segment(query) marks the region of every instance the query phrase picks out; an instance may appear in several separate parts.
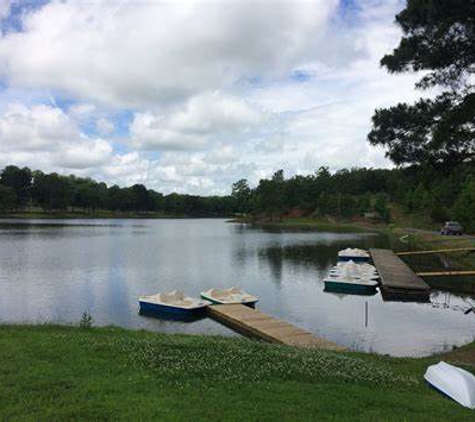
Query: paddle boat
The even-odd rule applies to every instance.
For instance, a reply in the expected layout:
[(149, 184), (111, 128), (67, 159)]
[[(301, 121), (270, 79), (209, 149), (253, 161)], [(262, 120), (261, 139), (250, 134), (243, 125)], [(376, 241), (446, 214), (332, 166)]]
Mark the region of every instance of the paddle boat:
[(338, 292), (344, 293), (361, 294), (370, 295), (374, 293), (379, 283), (375, 279), (362, 278), (358, 278), (345, 276), (331, 277), (330, 276), (324, 279), (325, 287), (325, 291)]
[(338, 252), (338, 260), (341, 261), (350, 261), (350, 260), (354, 262), (367, 262), (370, 260), (370, 256), (368, 252), (364, 250), (355, 248), (348, 248)]
[(475, 376), (467, 371), (442, 361), (438, 364), (429, 366), (424, 376), (425, 380), (433, 387), (442, 393), (456, 401), (462, 405), (471, 409), (475, 409)]
[(211, 302), (215, 304), (242, 304), (253, 307), (258, 301), (258, 298), (249, 294), (245, 292), (241, 289), (236, 287), (230, 287), (232, 288), (224, 289), (212, 288), (208, 290), (201, 293), (201, 298)]
[(140, 314), (166, 314), (181, 317), (199, 317), (206, 314), (206, 308), (211, 302), (185, 296), (183, 292), (177, 290), (167, 293), (159, 293), (154, 295), (142, 296), (139, 297)]
[(370, 279), (377, 280), (379, 279), (379, 275), (375, 267), (369, 264), (358, 264), (351, 261), (339, 262), (336, 266), (335, 266), (330, 269), (329, 276), (332, 277), (343, 277), (359, 279)]

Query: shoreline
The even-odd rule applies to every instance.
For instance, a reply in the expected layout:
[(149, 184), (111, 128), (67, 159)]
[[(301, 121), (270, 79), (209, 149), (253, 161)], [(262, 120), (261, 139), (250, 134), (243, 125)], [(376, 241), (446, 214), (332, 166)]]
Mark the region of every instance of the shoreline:
[(125, 213), (100, 212), (94, 213), (76, 213), (72, 212), (62, 213), (49, 213), (23, 212), (21, 213), (15, 213), (11, 214), (7, 213), (0, 214), (0, 219), (24, 220), (31, 219), (56, 219), (60, 220), (77, 219), (89, 219), (93, 220), (100, 219), (151, 219), (149, 220), (158, 219), (175, 219), (179, 220), (186, 219), (224, 219), (231, 218), (228, 216), (184, 216), (160, 214), (147, 214), (133, 213), (129, 214)]

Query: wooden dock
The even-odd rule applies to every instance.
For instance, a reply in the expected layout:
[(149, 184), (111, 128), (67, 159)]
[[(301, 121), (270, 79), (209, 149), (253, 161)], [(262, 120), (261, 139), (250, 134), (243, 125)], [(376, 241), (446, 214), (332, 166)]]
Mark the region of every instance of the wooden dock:
[(370, 252), (373, 262), (381, 278), (381, 291), (385, 300), (420, 301), (424, 302), (429, 300), (429, 296), (430, 286), (426, 283), (417, 275), (391, 250), (379, 249), (371, 248)]
[(314, 334), (294, 326), (284, 321), (272, 317), (255, 309), (239, 304), (228, 304), (226, 305), (212, 305), (208, 307), (208, 313), (212, 318), (242, 334), (249, 336), (254, 337), (270, 342), (300, 347), (324, 349), (341, 351), (345, 349), (334, 343), (318, 337)]
[(475, 248), (471, 247), (469, 248), (453, 248), (447, 249), (431, 250), (415, 251), (411, 251), (397, 252), (396, 255), (399, 256), (412, 256), (417, 255), (438, 254), (445, 254), (449, 253), (466, 252), (475, 252)]

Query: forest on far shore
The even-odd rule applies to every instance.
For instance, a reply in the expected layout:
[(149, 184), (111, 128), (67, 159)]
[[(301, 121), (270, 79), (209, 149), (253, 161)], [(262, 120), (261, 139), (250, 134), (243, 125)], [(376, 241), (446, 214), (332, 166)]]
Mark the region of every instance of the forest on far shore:
[(415, 166), (391, 169), (373, 169), (363, 168), (345, 169), (332, 173), (324, 166), (311, 175), (296, 175), (286, 179), (282, 170), (276, 171), (270, 179), (261, 179), (256, 187), (250, 187), (247, 180), (243, 179), (233, 184), (231, 194), (224, 196), (201, 196), (173, 193), (165, 195), (139, 184), (128, 187), (111, 186), (88, 178), (50, 174), (14, 166), (8, 166), (0, 172), (0, 209), (4, 212), (22, 212), (38, 208), (51, 213), (78, 211), (91, 214), (100, 210), (123, 213), (154, 214), (170, 216), (209, 217), (227, 217), (244, 214), (256, 219), (279, 220), (297, 211), (298, 215), (312, 217), (330, 217), (346, 219), (365, 215), (386, 222), (391, 222), (390, 204), (397, 204), (407, 214), (426, 215), (435, 223), (457, 218), (469, 231), (475, 229), (475, 168), (473, 164), (466, 163), (446, 172), (429, 167)]

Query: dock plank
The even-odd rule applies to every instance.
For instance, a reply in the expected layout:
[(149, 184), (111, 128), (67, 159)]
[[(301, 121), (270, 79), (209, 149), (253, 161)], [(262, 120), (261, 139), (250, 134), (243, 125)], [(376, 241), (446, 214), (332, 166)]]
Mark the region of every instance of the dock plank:
[(430, 287), (424, 280), (413, 272), (394, 252), (390, 250), (371, 248), (370, 254), (374, 264), (380, 276), (383, 292), (409, 297), (420, 298), (424, 301), (428, 299)]
[(289, 345), (298, 347), (321, 348), (331, 350), (344, 350), (344, 348), (336, 344), (321, 338), (312, 333), (297, 327), (285, 321), (273, 317), (259, 311), (240, 304), (234, 304), (230, 305), (212, 305), (208, 307), (208, 313), (214, 319), (244, 334), (249, 335), (271, 342)]

